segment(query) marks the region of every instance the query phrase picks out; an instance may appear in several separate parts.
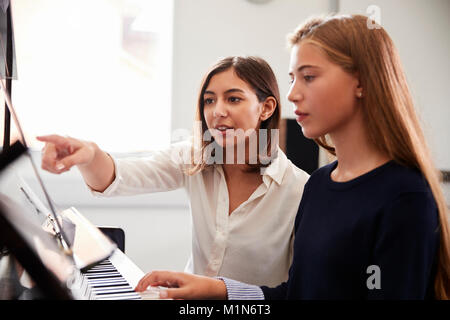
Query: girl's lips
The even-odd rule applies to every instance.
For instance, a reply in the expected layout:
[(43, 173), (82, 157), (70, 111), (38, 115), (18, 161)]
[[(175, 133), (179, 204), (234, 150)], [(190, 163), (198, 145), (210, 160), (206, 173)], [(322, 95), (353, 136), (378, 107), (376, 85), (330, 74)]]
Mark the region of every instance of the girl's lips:
[(300, 122), (306, 119), (309, 115), (310, 114), (304, 113), (296, 113), (297, 115), (296, 121), (299, 122)]

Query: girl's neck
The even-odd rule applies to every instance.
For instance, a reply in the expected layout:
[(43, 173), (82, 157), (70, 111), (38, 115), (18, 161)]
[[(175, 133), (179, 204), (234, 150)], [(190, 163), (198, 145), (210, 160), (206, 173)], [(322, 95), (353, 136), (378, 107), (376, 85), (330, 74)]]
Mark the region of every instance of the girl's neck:
[(390, 160), (390, 158), (382, 152), (369, 140), (367, 132), (362, 120), (360, 121), (353, 121), (343, 128), (336, 132), (330, 133), (330, 137), (335, 147), (338, 164), (334, 171), (332, 172), (331, 177), (334, 181), (343, 182), (351, 180), (376, 168)]

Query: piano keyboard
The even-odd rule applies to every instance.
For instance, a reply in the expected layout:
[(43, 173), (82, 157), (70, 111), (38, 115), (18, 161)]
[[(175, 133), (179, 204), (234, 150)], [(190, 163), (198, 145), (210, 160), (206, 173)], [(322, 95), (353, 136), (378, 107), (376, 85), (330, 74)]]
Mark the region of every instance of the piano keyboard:
[(82, 273), (82, 294), (90, 300), (140, 300), (141, 297), (128, 282), (124, 277), (111, 262), (108, 258), (97, 265)]
[(120, 250), (116, 249), (109, 259), (106, 259), (84, 272), (79, 271), (70, 288), (75, 299), (90, 300), (150, 300), (159, 299), (159, 288), (150, 288), (144, 292), (135, 292), (134, 289), (140, 280), (144, 276), (144, 272), (137, 266)]
[(136, 300), (159, 299), (158, 289), (154, 289), (141, 293), (135, 292), (134, 289), (139, 281), (144, 276), (144, 272), (138, 267), (120, 250), (116, 249), (112, 256), (84, 272), (80, 272), (80, 277), (75, 289), (79, 298), (91, 300)]

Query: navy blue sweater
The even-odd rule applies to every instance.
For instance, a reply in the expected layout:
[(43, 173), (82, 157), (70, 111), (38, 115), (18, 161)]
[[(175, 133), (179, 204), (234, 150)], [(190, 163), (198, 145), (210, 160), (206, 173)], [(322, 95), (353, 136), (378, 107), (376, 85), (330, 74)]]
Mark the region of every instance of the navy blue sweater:
[(433, 286), (436, 269), (436, 259), (439, 246), (438, 211), (432, 194), (424, 178), (418, 171), (404, 167), (392, 161), (348, 182), (333, 182), (329, 176), (336, 166), (336, 161), (315, 171), (306, 185), (296, 218), (293, 262), (290, 269), (288, 281), (274, 288), (261, 287), (266, 299), (422, 299), (433, 298), (434, 294)]

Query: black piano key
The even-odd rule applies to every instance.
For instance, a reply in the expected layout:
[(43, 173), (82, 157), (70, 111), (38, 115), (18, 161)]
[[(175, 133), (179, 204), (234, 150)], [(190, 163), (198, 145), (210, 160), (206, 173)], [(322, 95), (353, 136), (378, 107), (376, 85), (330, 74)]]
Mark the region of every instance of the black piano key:
[(118, 270), (115, 267), (111, 266), (104, 266), (106, 267), (98, 268), (94, 268), (90, 269), (84, 273), (94, 272), (96, 271), (107, 270)]
[(93, 288), (103, 288), (116, 287), (126, 285), (128, 285), (128, 282), (124, 281), (120, 281), (122, 282), (113, 283), (109, 282), (105, 283), (94, 283), (92, 287)]
[(87, 279), (92, 279), (109, 278), (123, 278), (122, 275), (118, 274), (97, 274), (99, 275), (95, 275), (87, 276)]
[(127, 282), (123, 277), (121, 278), (105, 278), (93, 279), (89, 279), (88, 283), (111, 283), (124, 282), (128, 283)]
[(117, 269), (97, 269), (99, 270), (94, 270), (86, 272), (85, 274), (92, 274), (106, 272), (117, 272)]
[(117, 271), (102, 271), (100, 272), (85, 274), (86, 277), (92, 277), (100, 275), (107, 275), (109, 274), (114, 275), (119, 274), (119, 275), (121, 274)]
[(87, 270), (90, 270), (98, 268), (102, 268), (115, 267), (112, 263), (107, 263), (109, 264), (100, 264), (93, 266)]

